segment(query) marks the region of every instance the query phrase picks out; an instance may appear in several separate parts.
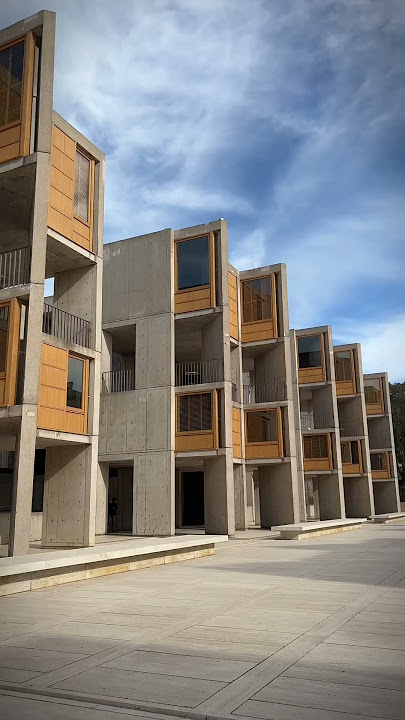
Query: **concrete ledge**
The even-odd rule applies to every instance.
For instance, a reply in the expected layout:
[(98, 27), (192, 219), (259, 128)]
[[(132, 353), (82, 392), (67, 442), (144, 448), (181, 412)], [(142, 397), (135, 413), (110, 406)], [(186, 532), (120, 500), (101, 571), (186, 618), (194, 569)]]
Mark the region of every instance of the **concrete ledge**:
[(302, 539), (310, 537), (317, 537), (329, 534), (351, 530), (360, 529), (362, 524), (366, 522), (367, 518), (351, 518), (347, 519), (337, 519), (322, 521), (318, 521), (272, 527), (271, 531), (280, 531), (280, 540), (287, 540)]
[(369, 522), (380, 524), (385, 524), (401, 520), (405, 521), (405, 512), (396, 512), (394, 513), (389, 513), (370, 516)]
[(208, 556), (215, 554), (215, 545), (228, 540), (227, 536), (201, 535), (188, 535), (165, 538), (153, 538), (137, 539), (85, 548), (60, 550), (0, 559), (0, 596), (112, 574)]

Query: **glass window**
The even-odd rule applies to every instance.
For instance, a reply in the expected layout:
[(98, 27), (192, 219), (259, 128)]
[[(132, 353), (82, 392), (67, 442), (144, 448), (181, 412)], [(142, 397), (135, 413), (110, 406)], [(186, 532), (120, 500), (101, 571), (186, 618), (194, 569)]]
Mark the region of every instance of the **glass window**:
[(0, 308), (0, 373), (6, 373), (7, 353), (8, 324), (9, 322), (9, 306), (7, 305)]
[(76, 151), (75, 181), (74, 198), (74, 214), (78, 217), (86, 222), (89, 222), (89, 206), (90, 184), (90, 160), (80, 152)]
[(351, 355), (351, 351), (345, 351), (343, 352), (336, 352), (334, 357), (335, 363), (335, 371), (336, 381), (350, 381), (352, 378), (352, 370)]
[(268, 275), (267, 277), (242, 281), (242, 301), (243, 323), (255, 322), (272, 318), (271, 297), (271, 279)]
[(381, 389), (380, 378), (375, 379), (369, 379), (365, 382), (364, 386), (365, 394), (365, 400), (366, 404), (381, 404)]
[(278, 442), (277, 410), (268, 410), (268, 411), (258, 412), (248, 412), (246, 415), (247, 443), (268, 442)]
[(22, 96), (23, 66), (24, 64), (24, 40), (6, 49), (0, 50), (0, 128), (19, 121), (21, 116)]
[(351, 464), (352, 461), (351, 456), (350, 447), (350, 443), (341, 443), (342, 464)]
[(385, 453), (370, 453), (371, 470), (379, 471), (382, 470), (387, 470), (387, 457)]
[(194, 395), (182, 395), (178, 397), (178, 418), (177, 420), (178, 432), (195, 432), (207, 430), (212, 430), (212, 397), (211, 393), (202, 393)]
[(67, 407), (82, 409), (83, 407), (83, 385), (84, 361), (75, 357), (69, 356), (68, 363), (67, 397)]
[(210, 284), (209, 240), (209, 235), (185, 241), (176, 243), (177, 253), (177, 262), (178, 290), (189, 289)]
[(313, 336), (306, 336), (298, 338), (298, 345), (299, 367), (301, 369), (315, 367), (322, 367), (321, 338), (320, 334)]
[(352, 463), (356, 465), (360, 464), (359, 449), (358, 442), (356, 441), (352, 441), (351, 444), (351, 453)]

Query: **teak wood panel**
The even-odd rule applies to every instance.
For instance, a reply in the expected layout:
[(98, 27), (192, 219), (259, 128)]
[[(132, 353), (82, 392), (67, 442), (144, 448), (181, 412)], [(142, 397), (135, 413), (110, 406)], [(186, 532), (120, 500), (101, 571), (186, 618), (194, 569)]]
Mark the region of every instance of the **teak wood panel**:
[(366, 414), (369, 415), (377, 415), (384, 414), (384, 409), (383, 402), (380, 403), (366, 404)]
[[(361, 446), (361, 442), (357, 440), (357, 441), (341, 441), (341, 447), (348, 446), (349, 450), (350, 462), (343, 462), (343, 452), (342, 455), (342, 469), (343, 475), (352, 474), (360, 474), (363, 472), (362, 453)], [(358, 463), (353, 463), (352, 452), (352, 443), (357, 443), (357, 450), (359, 461)]]
[(305, 457), (305, 437), (319, 437), (317, 436), (303, 436), (303, 463), (305, 472), (310, 471), (314, 472), (321, 471), (332, 470), (332, 462), (331, 439), (330, 434), (327, 434), (327, 447), (328, 457), (313, 458), (309, 458)]
[[(277, 317), (277, 302), (275, 273), (270, 276), (271, 280), (271, 309), (272, 317), (268, 319), (251, 322), (244, 322), (243, 317), (243, 312), (242, 310), (241, 337), (241, 342), (257, 342), (263, 340), (276, 338), (278, 336)], [(240, 286), (240, 293), (242, 294), (243, 290), (241, 281)], [(243, 308), (243, 300), (241, 296), (241, 308)], [(253, 280), (257, 278), (249, 278), (248, 281)]]
[(177, 247), (179, 243), (189, 241), (201, 237), (206, 237), (207, 234), (197, 236), (175, 241), (175, 313), (183, 313), (213, 308), (216, 306), (215, 268), (215, 242), (213, 233), (208, 233), (209, 241), (209, 270), (210, 280), (209, 284), (190, 289), (178, 290)]
[(211, 394), (211, 409), (212, 429), (208, 430), (192, 431), (181, 432), (177, 431), (178, 423), (178, 415), (179, 411), (178, 404), (178, 398), (184, 395), (198, 395), (207, 393), (188, 393), (176, 394), (176, 422), (175, 445), (175, 451), (181, 452), (192, 451), (217, 449), (219, 436), (218, 433), (218, 393), (215, 389)]
[(230, 336), (238, 341), (239, 338), (238, 313), (237, 285), (237, 278), (233, 273), (229, 272), (229, 308)]
[[(84, 362), (83, 389), (83, 406), (81, 410), (74, 408), (68, 408), (66, 404), (69, 352), (65, 350), (43, 343), (42, 348), (38, 413), (38, 428), (78, 434), (87, 434), (89, 359), (81, 358)], [(75, 355), (71, 354), (72, 357), (80, 357)]]
[(7, 335), (3, 342), (1, 351), (5, 353), (5, 371), (0, 373), (0, 407), (6, 407), (15, 405), (16, 399), (19, 349), (20, 321), (21, 313), (20, 304), (17, 299), (12, 299), (11, 301), (1, 302), (0, 307), (9, 307), (9, 313)]
[(30, 32), (28, 34), (0, 47), (0, 51), (18, 44), (24, 40), (24, 57), (22, 91), (20, 119), (1, 128), (0, 133), (0, 163), (30, 154), (33, 93), (34, 71), (35, 45), (33, 34)]
[(89, 223), (74, 216), (74, 203), (76, 156), (77, 143), (69, 137), (55, 125), (52, 126), (52, 134), (51, 166), (48, 223), (49, 227), (87, 250), (92, 251), (94, 186), (94, 162), (90, 157), (90, 171), (89, 186), (90, 190), (89, 207)]
[(347, 395), (351, 395), (355, 394), (356, 390), (355, 385), (355, 381), (354, 376), (351, 380), (341, 381), (336, 381), (336, 392), (338, 396)]
[(233, 455), (238, 458), (242, 458), (241, 433), (241, 409), (233, 407), (232, 410), (232, 429), (233, 451)]
[(247, 419), (249, 413), (260, 415), (260, 411), (251, 411), (245, 410), (245, 458), (248, 459), (280, 459), (284, 457), (283, 439), (282, 432), (282, 424), (281, 409), (277, 408), (272, 411), (277, 413), (277, 440), (269, 442), (248, 442), (247, 425)]

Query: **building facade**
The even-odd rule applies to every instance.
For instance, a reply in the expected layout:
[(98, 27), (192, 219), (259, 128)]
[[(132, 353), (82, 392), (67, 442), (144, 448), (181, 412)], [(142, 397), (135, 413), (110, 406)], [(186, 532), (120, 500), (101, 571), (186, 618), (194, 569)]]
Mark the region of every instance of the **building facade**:
[[(104, 154), (52, 109), (56, 15), (43, 11), (0, 32), (0, 544), (8, 542), (10, 555), (24, 555), (34, 539), (46, 547), (93, 546), (96, 536), (112, 531), (150, 537), (191, 531), (231, 535), (254, 525), (266, 528), (312, 519), (364, 517), (400, 510), (387, 375), (363, 376), (360, 345), (333, 346), (331, 327), (290, 330), (286, 265), (276, 264), (240, 272), (228, 261), (228, 229), (224, 219), (179, 230), (168, 229), (111, 243), (103, 248)], [(45, 280), (53, 280), (53, 295), (45, 298)], [(113, 500), (117, 510), (114, 516), (107, 511)]]
[[(47, 547), (84, 546), (94, 544), (100, 387), (104, 164), (104, 155), (52, 109), (54, 65), (55, 14), (43, 11), (0, 32), (0, 448), (3, 468), (1, 488), (2, 542), (9, 542), (9, 555), (20, 555), (28, 552), (30, 540), (35, 539)], [(45, 279), (54, 280), (53, 298), (44, 298)]]

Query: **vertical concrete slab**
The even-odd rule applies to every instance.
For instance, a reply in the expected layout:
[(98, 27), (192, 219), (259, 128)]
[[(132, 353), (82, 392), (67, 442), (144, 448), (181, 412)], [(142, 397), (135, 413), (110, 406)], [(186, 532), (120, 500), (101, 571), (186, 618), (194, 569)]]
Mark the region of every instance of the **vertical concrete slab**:
[[(235, 516), (235, 530), (246, 530), (248, 526), (248, 522), (247, 511), (248, 507), (247, 486), (246, 479), (245, 466), (244, 464), (234, 465), (233, 473), (234, 477)], [(252, 496), (250, 505), (252, 506), (253, 499)]]
[(235, 531), (235, 511), (233, 481), (233, 459), (231, 451), (225, 454), (217, 457), (206, 459), (204, 463), (205, 499), (205, 532), (208, 534), (223, 534), (234, 535)]
[(98, 463), (97, 484), (96, 507), (96, 524), (95, 531), (96, 535), (105, 534), (107, 531), (108, 509), (108, 491), (109, 469), (109, 463), (103, 462)]
[(269, 528), (275, 525), (292, 524), (296, 521), (296, 513), (294, 508), (291, 469), (289, 463), (261, 466), (258, 467), (260, 502), (260, 517), (261, 527), (265, 528)]
[(337, 472), (318, 476), (318, 486), (319, 512), (320, 520), (326, 520), (346, 517), (345, 512), (344, 502), (342, 497), (343, 493), (343, 484)]
[(170, 451), (138, 453), (134, 456), (134, 514), (133, 532), (137, 535), (152, 535), (169, 536), (175, 534), (175, 481), (174, 452)]

